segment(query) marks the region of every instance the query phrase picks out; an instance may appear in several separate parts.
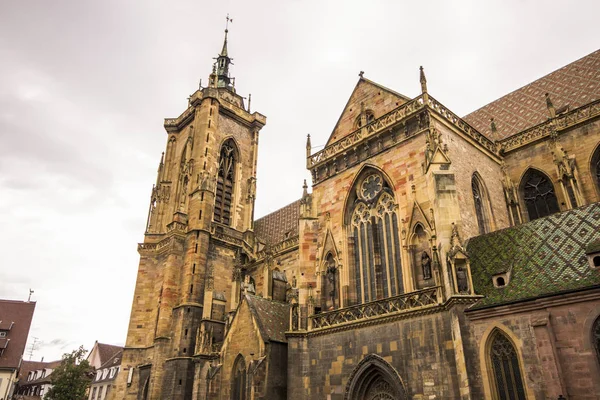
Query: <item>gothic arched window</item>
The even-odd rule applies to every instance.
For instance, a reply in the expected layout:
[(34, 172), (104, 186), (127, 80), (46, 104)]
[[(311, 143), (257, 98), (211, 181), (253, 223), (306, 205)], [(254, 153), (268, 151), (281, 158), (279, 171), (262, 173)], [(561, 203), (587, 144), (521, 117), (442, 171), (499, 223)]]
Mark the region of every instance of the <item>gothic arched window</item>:
[(546, 175), (534, 169), (530, 169), (525, 173), (521, 186), (523, 197), (528, 213), (530, 221), (538, 218), (547, 216), (560, 211), (553, 184)]
[(214, 221), (222, 223), (229, 226), (231, 222), (231, 211), (235, 178), (235, 170), (237, 158), (236, 149), (235, 145), (232, 140), (228, 140), (222, 145), (220, 153), (218, 171), (216, 193), (214, 212)]
[(357, 182), (356, 199), (351, 204), (349, 225), (351, 241), (351, 258), (354, 262), (354, 277), (357, 302), (361, 303), (392, 296), (403, 293), (403, 284), (401, 268), (400, 243), (398, 233), (398, 219), (395, 211), (397, 207), (390, 187), (379, 173), (370, 173)]
[(594, 323), (592, 329), (592, 341), (599, 364), (600, 362), (600, 317), (598, 317)]
[(525, 391), (517, 351), (512, 343), (504, 334), (497, 330), (492, 335), (489, 351), (493, 388), (495, 394), (494, 398), (501, 400), (526, 400)]
[(233, 366), (231, 383), (232, 385), (231, 396), (231, 400), (246, 400), (246, 368), (244, 358), (239, 354)]
[(591, 168), (591, 173), (595, 181), (599, 194), (600, 194), (600, 144), (599, 144), (596, 149), (592, 158)]
[(489, 203), (485, 187), (481, 179), (477, 173), (473, 173), (471, 184), (477, 220), (480, 234), (484, 234), (490, 232), (491, 230), (489, 214)]

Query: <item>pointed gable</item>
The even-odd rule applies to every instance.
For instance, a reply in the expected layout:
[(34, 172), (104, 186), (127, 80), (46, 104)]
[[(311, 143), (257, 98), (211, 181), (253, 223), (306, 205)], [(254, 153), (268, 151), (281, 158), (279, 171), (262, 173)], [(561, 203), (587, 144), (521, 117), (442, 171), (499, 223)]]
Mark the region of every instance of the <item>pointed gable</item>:
[(376, 119), (410, 100), (409, 98), (363, 77), (361, 77), (357, 83), (334, 128), (332, 133), (329, 138), (327, 144), (328, 145), (348, 135), (357, 129), (357, 120), (361, 112), (361, 108), (367, 111), (371, 111)]

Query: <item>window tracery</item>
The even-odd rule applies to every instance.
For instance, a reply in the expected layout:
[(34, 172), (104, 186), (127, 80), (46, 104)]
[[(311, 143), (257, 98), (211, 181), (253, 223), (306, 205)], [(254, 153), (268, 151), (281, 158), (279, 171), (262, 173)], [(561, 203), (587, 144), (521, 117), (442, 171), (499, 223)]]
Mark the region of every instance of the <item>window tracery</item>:
[(403, 292), (400, 256), (400, 243), (398, 233), (398, 219), (395, 211), (397, 207), (390, 189), (380, 174), (374, 173), (368, 175), (361, 181), (357, 191), (358, 197), (354, 204), (350, 220), (351, 238), (351, 249), (354, 262), (354, 278), (357, 301), (360, 303), (397, 295)]
[(216, 194), (214, 212), (214, 220), (229, 226), (231, 222), (231, 208), (233, 196), (233, 192), (235, 181), (235, 169), (237, 157), (234, 143), (230, 139), (223, 144), (220, 153), (217, 180)]
[(546, 175), (534, 169), (530, 169), (523, 178), (522, 188), (523, 196), (530, 220), (541, 218), (560, 211), (555, 193), (553, 184)]
[(490, 350), (490, 360), (492, 368), (494, 388), (497, 398), (501, 400), (526, 400), (525, 393), (517, 352), (515, 348), (508, 338), (503, 334), (497, 331), (493, 335)]

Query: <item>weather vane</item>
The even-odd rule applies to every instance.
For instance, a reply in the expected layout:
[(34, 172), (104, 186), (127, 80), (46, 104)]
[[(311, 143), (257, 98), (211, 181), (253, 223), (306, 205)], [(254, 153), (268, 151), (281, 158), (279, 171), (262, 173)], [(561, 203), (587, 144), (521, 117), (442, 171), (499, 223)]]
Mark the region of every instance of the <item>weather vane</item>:
[(229, 17), (229, 14), (227, 14), (226, 19), (226, 30), (228, 30), (228, 25), (230, 21), (232, 24), (233, 20), (233, 19)]

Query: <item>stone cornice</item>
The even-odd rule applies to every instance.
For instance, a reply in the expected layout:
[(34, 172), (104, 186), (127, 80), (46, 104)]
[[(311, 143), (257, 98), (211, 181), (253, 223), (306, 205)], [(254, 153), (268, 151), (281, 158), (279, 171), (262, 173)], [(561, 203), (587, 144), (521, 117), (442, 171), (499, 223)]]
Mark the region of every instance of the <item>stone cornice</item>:
[(211, 238), (226, 245), (239, 248), (243, 248), (246, 253), (250, 256), (254, 256), (254, 249), (252, 245), (253, 237), (231, 228), (225, 225), (213, 222), (210, 229)]
[(267, 255), (270, 251), (272, 256), (278, 256), (293, 250), (299, 246), (299, 236), (294, 236), (269, 247), (268, 249), (263, 249), (257, 253), (257, 261), (263, 260)]
[(168, 236), (161, 240), (157, 242), (153, 243), (138, 243), (138, 253), (141, 255), (170, 252), (174, 250), (177, 244), (183, 245), (185, 238), (185, 232), (178, 229), (169, 232)]
[(600, 116), (600, 99), (599, 99), (561, 115), (529, 128), (499, 141), (497, 143), (502, 152), (507, 153), (536, 142), (540, 141), (549, 136), (554, 131), (564, 131), (596, 117)]
[(328, 145), (323, 149), (307, 157), (307, 168), (311, 171), (314, 185), (338, 174), (342, 171), (352, 167), (373, 156), (389, 149), (406, 140), (425, 132), (431, 130), (429, 114), (433, 114), (445, 123), (453, 127), (475, 144), (479, 146), (489, 154), (497, 157), (497, 145), (439, 102), (429, 95), (426, 101), (422, 94), (361, 128), (354, 131), (348, 135)]
[(541, 310), (550, 307), (556, 307), (576, 303), (596, 300), (600, 302), (600, 285), (595, 287), (572, 291), (567, 293), (560, 293), (546, 297), (520, 301), (512, 304), (508, 304), (475, 309), (469, 309), (465, 310), (469, 319), (474, 320), (485, 319), (495, 317)]
[(492, 155), (497, 156), (497, 144), (478, 131), (461, 118), (455, 114), (437, 100), (430, 96), (429, 97), (428, 108), (434, 112), (450, 125), (456, 128), (458, 131), (463, 133), (475, 143), (480, 146)]
[(243, 99), (235, 93), (232, 93), (226, 89), (218, 88), (204, 88), (197, 91), (189, 97), (189, 107), (177, 118), (164, 118), (164, 127), (167, 132), (171, 133), (180, 131), (194, 119), (196, 107), (200, 105), (204, 99), (210, 98), (218, 101), (220, 105), (220, 112), (248, 127), (253, 127), (262, 128), (266, 123), (266, 116), (256, 112), (251, 114), (246, 110), (241, 107)]
[(416, 112), (424, 108), (423, 99), (421, 95), (414, 99), (400, 106), (363, 127), (358, 129), (338, 140), (328, 145), (323, 149), (311, 155), (307, 159), (307, 168), (312, 170), (322, 165), (333, 158), (341, 155), (346, 151), (353, 149), (356, 145), (360, 144), (381, 132), (416, 114)]
[[(378, 325), (419, 316), (432, 314), (450, 310), (454, 305), (468, 305), (476, 302), (483, 296), (461, 295), (456, 295), (451, 297), (443, 303), (436, 303), (399, 311), (382, 314), (372, 317), (360, 319), (326, 327), (308, 330), (289, 331), (285, 332), (287, 338), (297, 337), (302, 338), (317, 336), (369, 326)], [(401, 296), (409, 297), (421, 292), (426, 292), (427, 288), (421, 291), (407, 293)], [(331, 313), (345, 309), (341, 309), (329, 313)], [(437, 290), (437, 287), (432, 288)]]

